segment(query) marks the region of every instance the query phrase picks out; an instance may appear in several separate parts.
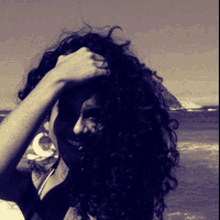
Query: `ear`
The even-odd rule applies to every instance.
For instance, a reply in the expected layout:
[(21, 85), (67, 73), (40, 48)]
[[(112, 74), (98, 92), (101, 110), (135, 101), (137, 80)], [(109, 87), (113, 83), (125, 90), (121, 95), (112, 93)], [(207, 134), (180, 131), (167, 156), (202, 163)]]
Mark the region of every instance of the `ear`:
[(43, 126), (46, 131), (49, 131), (49, 121), (46, 121)]

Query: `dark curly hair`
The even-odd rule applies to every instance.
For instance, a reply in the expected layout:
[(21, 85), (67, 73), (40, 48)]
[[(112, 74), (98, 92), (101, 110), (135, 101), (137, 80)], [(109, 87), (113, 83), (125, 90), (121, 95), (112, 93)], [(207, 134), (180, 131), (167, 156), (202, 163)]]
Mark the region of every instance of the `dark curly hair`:
[[(89, 219), (87, 212), (99, 220), (132, 220), (136, 219), (143, 220), (149, 220), (154, 218), (154, 214), (161, 220), (163, 219), (163, 213), (166, 207), (164, 199), (170, 190), (174, 190), (177, 186), (178, 182), (173, 172), (179, 161), (179, 153), (177, 149), (177, 137), (174, 130), (178, 127), (177, 121), (170, 118), (168, 109), (160, 87), (162, 83), (162, 78), (148, 68), (137, 59), (129, 49), (130, 41), (122, 43), (116, 43), (112, 36), (113, 31), (119, 27), (111, 27), (107, 35), (95, 33), (89, 25), (79, 31), (70, 33), (56, 45), (46, 51), (43, 56), (38, 67), (29, 72), (26, 86), (23, 90), (19, 92), (19, 97), (22, 101), (37, 84), (48, 71), (55, 67), (57, 60), (60, 55), (66, 55), (74, 52), (83, 47), (87, 47), (93, 52), (103, 56), (108, 65), (106, 69), (109, 75), (107, 79), (102, 79), (99, 87), (100, 93), (100, 101), (103, 110), (100, 117), (105, 126), (100, 144), (102, 149), (92, 162), (92, 166), (87, 167), (89, 171), (79, 179), (80, 184), (76, 184), (72, 186), (74, 193), (70, 198), (71, 202), (77, 209), (83, 220)], [(92, 159), (91, 155), (85, 159), (85, 163)]]

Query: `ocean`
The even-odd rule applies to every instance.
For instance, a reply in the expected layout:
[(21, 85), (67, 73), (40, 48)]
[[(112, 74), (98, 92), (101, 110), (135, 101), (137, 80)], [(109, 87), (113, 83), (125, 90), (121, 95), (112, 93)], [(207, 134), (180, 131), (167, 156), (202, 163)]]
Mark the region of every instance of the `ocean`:
[[(219, 135), (219, 106), (207, 106), (201, 109), (195, 109), (192, 111), (171, 111), (171, 117), (177, 119), (180, 124), (177, 131), (178, 141), (178, 149), (180, 152), (180, 163), (175, 172), (177, 178), (179, 182), (178, 188), (174, 191), (168, 194), (166, 198), (167, 210), (166, 208), (164, 219), (167, 220), (215, 220), (219, 219), (219, 214), (218, 210), (219, 204)], [(24, 220), (24, 219), (17, 206), (13, 203), (0, 200), (0, 213), (2, 220), (11, 219)], [(0, 114), (0, 122), (8, 112), (2, 111)]]

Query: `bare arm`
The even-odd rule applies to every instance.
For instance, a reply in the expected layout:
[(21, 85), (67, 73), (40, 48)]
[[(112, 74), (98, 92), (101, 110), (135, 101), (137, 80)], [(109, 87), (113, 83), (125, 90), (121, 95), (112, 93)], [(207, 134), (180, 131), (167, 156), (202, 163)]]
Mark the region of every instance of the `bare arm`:
[(8, 117), (1, 123), (0, 128), (1, 145), (0, 146), (0, 174), (10, 173), (16, 166), (20, 160), (22, 156), (35, 134), (41, 123), (51, 107), (52, 107), (63, 87), (62, 83), (57, 83), (53, 78), (51, 73), (48, 73), (41, 81), (36, 87), (18, 107), (8, 115)]
[(55, 68), (48, 72), (35, 88), (15, 110), (11, 112), (5, 120), (0, 124), (0, 137), (1, 141), (0, 146), (0, 182), (6, 178), (7, 179), (14, 170), (35, 134), (40, 125), (52, 107), (54, 105), (63, 89), (71, 82), (71, 86), (76, 86), (105, 73), (105, 71), (95, 67), (102, 64), (100, 61), (95, 62), (92, 58), (92, 53), (85, 48), (82, 48), (76, 52), (66, 56), (60, 56)]

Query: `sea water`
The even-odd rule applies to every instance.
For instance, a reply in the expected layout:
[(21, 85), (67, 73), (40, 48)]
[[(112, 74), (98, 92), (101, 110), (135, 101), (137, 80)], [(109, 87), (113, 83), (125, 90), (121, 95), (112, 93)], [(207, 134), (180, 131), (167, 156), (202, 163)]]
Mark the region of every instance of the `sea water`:
[(172, 117), (177, 119), (180, 123), (179, 129), (177, 130), (178, 142), (178, 149), (180, 152), (180, 167), (176, 169), (176, 176), (179, 182), (178, 188), (173, 192), (170, 193), (166, 199), (168, 209), (166, 210), (165, 219), (170, 220), (215, 220), (219, 219), (218, 214), (219, 201), (218, 196), (219, 192), (218, 181), (219, 171), (218, 173), (219, 163), (219, 112), (218, 108), (215, 108), (216, 111), (208, 111), (208, 108), (204, 108), (203, 111), (185, 112), (187, 111), (175, 112), (171, 113)]
[[(176, 170), (175, 173), (179, 183), (178, 188), (174, 191), (169, 193), (165, 200), (168, 208), (166, 209), (164, 217), (165, 220), (215, 220), (219, 219), (218, 212), (219, 201), (218, 198), (219, 192), (218, 181), (219, 171), (218, 173), (219, 163), (218, 157), (219, 151), (219, 111), (218, 107), (207, 107), (205, 108), (193, 111), (173, 111), (171, 114), (172, 118), (176, 118), (180, 124), (179, 128), (176, 132), (178, 137), (178, 149), (180, 152), (180, 162), (179, 166)], [(13, 219), (22, 220), (24, 219), (17, 206), (13, 203), (0, 200), (0, 220)]]

